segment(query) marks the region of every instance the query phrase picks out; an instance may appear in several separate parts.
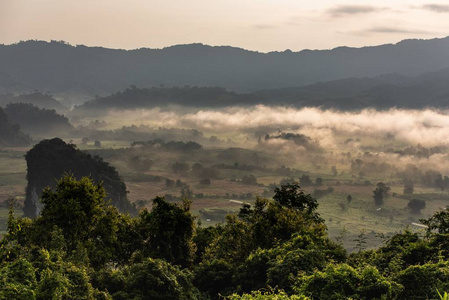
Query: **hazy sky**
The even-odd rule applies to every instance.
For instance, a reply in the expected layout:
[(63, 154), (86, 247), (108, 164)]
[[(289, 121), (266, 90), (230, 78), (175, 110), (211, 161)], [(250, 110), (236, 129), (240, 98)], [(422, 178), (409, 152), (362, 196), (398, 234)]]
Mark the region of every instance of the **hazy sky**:
[(289, 49), (296, 51), (303, 49), (327, 49), (342, 45), (355, 46), (373, 45), (396, 42), (408, 38), (423, 38), (444, 37), (449, 35), (449, 1), (401, 0), (356, 1), (320, 0), (144, 0), (0, 0), (0, 43), (7, 44), (29, 39), (48, 40), (64, 40), (72, 44), (96, 45), (114, 48), (132, 49), (141, 47), (160, 48), (176, 44), (199, 43), (214, 45), (229, 45), (263, 52)]

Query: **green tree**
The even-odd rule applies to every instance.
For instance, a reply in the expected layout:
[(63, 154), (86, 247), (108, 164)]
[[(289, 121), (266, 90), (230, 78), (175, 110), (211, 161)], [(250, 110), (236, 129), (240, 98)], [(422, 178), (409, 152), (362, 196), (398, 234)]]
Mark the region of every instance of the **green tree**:
[(35, 276), (36, 270), (28, 260), (20, 258), (12, 262), (6, 263), (3, 263), (0, 269), (0, 299), (16, 299), (21, 300), (36, 299), (36, 294), (35, 290), (37, 282), (36, 275)]
[(388, 196), (390, 191), (390, 187), (385, 184), (386, 183), (380, 182), (378, 184), (377, 182), (376, 188), (373, 192), (373, 196), (375, 205), (378, 206), (382, 206), (384, 203), (384, 199)]
[(332, 166), (331, 169), (332, 175), (334, 176), (338, 175), (338, 172), (336, 166)]
[(49, 188), (44, 189), (41, 200), (44, 206), (40, 216), (36, 219), (34, 228), (36, 236), (33, 237), (36, 244), (48, 247), (52, 241), (51, 232), (56, 228), (60, 229), (69, 255), (73, 254), (77, 256), (85, 250), (93, 266), (99, 266), (114, 259), (114, 254), (117, 244), (117, 235), (119, 218), (117, 209), (104, 200), (106, 194), (104, 189), (101, 184), (95, 184), (90, 178), (84, 177), (77, 181), (72, 175), (66, 174), (58, 181), (54, 190)]
[(249, 294), (241, 294), (243, 295), (234, 294), (224, 299), (229, 300), (307, 300), (311, 299), (303, 295), (293, 295), (289, 296), (288, 294), (282, 291), (270, 291), (261, 290), (257, 291), (254, 291)]
[(164, 259), (170, 263), (187, 267), (191, 266), (194, 257), (195, 249), (193, 239), (195, 224), (195, 218), (190, 212), (190, 201), (184, 200), (181, 205), (169, 203), (162, 197), (156, 197), (153, 201), (153, 207), (150, 213), (146, 208), (141, 213), (138, 227), (141, 235), (141, 239), (144, 243), (143, 252), (151, 257)]
[(434, 299), (438, 298), (437, 290), (449, 290), (449, 266), (447, 262), (441, 262), (435, 264), (429, 263), (422, 265), (417, 265), (411, 266), (395, 275), (395, 280), (404, 287), (404, 288), (399, 296), (402, 299), (412, 298), (415, 299)]
[(206, 296), (211, 299), (218, 299), (219, 295), (228, 295), (232, 293), (235, 289), (235, 284), (233, 280), (233, 276), (237, 274), (234, 266), (222, 259), (215, 259), (213, 260), (207, 260), (203, 262), (196, 267), (194, 271), (194, 283), (197, 288)]
[(440, 234), (445, 234), (449, 233), (449, 212), (447, 208), (445, 209), (440, 211), (436, 213), (431, 217), (428, 219), (421, 219), (420, 221), (425, 225), (427, 225), (427, 233), (430, 235), (433, 231), (437, 231)]
[(355, 269), (346, 264), (335, 265), (331, 264), (323, 271), (316, 272), (312, 275), (302, 277), (298, 282), (300, 285), (298, 291), (306, 295), (310, 295), (313, 299), (378, 299), (393, 299), (400, 289), (400, 286), (382, 276), (376, 268), (366, 264), (362, 270)]
[(420, 214), (422, 209), (426, 208), (426, 204), (424, 200), (418, 199), (411, 199), (408, 203), (407, 208), (414, 214)]
[(257, 184), (257, 180), (255, 176), (253, 175), (244, 175), (242, 178), (242, 183), (244, 184), (251, 185), (255, 185)]
[(346, 198), (347, 200), (348, 205), (350, 205), (351, 201), (352, 203), (353, 198), (349, 193)]
[(414, 190), (414, 185), (412, 181), (407, 181), (409, 182), (406, 182), (404, 186), (403, 193), (405, 195), (409, 195), (413, 194)]
[(193, 285), (190, 280), (190, 274), (186, 271), (182, 271), (177, 267), (170, 264), (163, 260), (148, 258), (143, 261), (103, 275), (106, 283), (105, 287), (112, 295), (114, 299), (123, 299), (162, 300), (169, 299), (190, 300), (199, 299), (199, 292)]
[(367, 238), (364, 230), (363, 229), (354, 241), (356, 242), (356, 246), (355, 247), (359, 253), (363, 251), (366, 247), (367, 241), (366, 243)]
[(313, 198), (310, 194), (306, 194), (300, 187), (297, 183), (289, 183), (291, 184), (282, 185), (281, 188), (276, 187), (274, 191), (275, 195), (273, 196), (273, 200), (282, 206), (290, 208), (301, 211), (307, 216), (311, 217), (318, 222), (323, 222), (319, 215), (316, 211), (318, 204), (317, 200)]

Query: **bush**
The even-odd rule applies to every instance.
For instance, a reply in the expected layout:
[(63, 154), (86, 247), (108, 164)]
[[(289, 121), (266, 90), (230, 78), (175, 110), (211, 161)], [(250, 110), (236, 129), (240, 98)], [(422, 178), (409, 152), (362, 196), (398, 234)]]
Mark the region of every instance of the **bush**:
[[(112, 295), (114, 299), (120, 298), (129, 299), (171, 299), (190, 300), (198, 299), (199, 293), (197, 289), (192, 284), (187, 273), (183, 272), (178, 268), (162, 260), (150, 258), (141, 263), (138, 263), (126, 268), (122, 271), (125, 289)], [(129, 298), (124, 298), (128, 296), (129, 294)]]
[(426, 208), (426, 204), (424, 200), (416, 199), (411, 199), (408, 204), (407, 207), (413, 214), (420, 214), (422, 209)]
[(194, 282), (196, 287), (203, 293), (212, 299), (216, 299), (219, 295), (224, 295), (232, 293), (234, 285), (233, 282), (232, 277), (235, 272), (233, 266), (222, 259), (218, 260), (206, 261), (202, 263), (195, 269)]
[(202, 185), (209, 185), (211, 184), (211, 180), (207, 178), (203, 179), (201, 179), (199, 183)]
[(401, 294), (399, 295), (401, 299), (413, 298), (414, 299), (434, 299), (438, 298), (437, 290), (449, 290), (449, 264), (446, 262), (442, 263), (418, 265), (411, 266), (399, 273), (395, 278), (397, 282), (401, 284), (404, 288)]
[(250, 294), (244, 294), (242, 295), (234, 294), (226, 298), (228, 300), (271, 300), (269, 299), (276, 300), (307, 300), (311, 299), (307, 297), (302, 295), (293, 295), (289, 296), (289, 295), (282, 291), (255, 291)]
[(255, 176), (253, 175), (245, 175), (244, 177), (243, 175), (242, 182), (244, 184), (251, 185), (255, 185), (257, 184), (257, 180)]
[(309, 295), (314, 299), (346, 299), (350, 298), (359, 299), (390, 299), (401, 288), (396, 284), (389, 281), (381, 275), (377, 269), (373, 266), (365, 265), (361, 271), (357, 270), (346, 264), (330, 265), (322, 272), (317, 272), (310, 276), (305, 276), (299, 280), (303, 282), (299, 289), (304, 294)]

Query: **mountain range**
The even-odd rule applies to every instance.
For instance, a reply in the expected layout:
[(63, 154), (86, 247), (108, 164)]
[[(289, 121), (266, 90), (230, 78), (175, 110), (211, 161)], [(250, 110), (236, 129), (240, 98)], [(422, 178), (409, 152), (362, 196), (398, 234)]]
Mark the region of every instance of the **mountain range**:
[(79, 45), (73, 46), (63, 42), (28, 41), (9, 45), (0, 45), (0, 93), (20, 93), (38, 90), (56, 95), (82, 95), (86, 98), (92, 98), (96, 95), (105, 96), (133, 85), (141, 87), (207, 86), (218, 86), (241, 93), (247, 93), (260, 90), (283, 89), (293, 87), (302, 87), (316, 83), (346, 78), (376, 77), (385, 74), (400, 74), (408, 77), (436, 71), (449, 67), (449, 37), (427, 40), (406, 40), (393, 44), (359, 48), (341, 47), (329, 50), (310, 50), (261, 53), (227, 46), (214, 47), (201, 44), (178, 45), (161, 49), (151, 49), (121, 50)]

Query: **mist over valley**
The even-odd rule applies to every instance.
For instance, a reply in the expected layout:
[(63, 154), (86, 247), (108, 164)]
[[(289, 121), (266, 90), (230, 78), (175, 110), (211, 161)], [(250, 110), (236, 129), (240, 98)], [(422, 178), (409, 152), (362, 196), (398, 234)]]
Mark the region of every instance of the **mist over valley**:
[[(357, 48), (344, 46), (326, 50), (259, 52), (235, 47), (198, 44), (176, 45), (159, 49), (145, 48), (126, 50), (33, 40), (0, 45), (0, 269), (6, 279), (0, 283), (0, 299), (47, 299), (60, 294), (63, 299), (428, 299), (448, 290), (449, 170), (449, 37), (429, 39), (408, 39), (392, 44)], [(327, 12), (332, 19), (344, 15), (377, 12), (373, 6), (341, 6)], [(418, 284), (416, 278), (431, 278)]]

